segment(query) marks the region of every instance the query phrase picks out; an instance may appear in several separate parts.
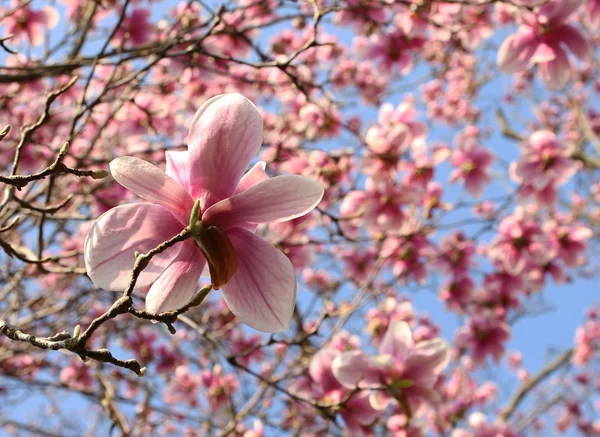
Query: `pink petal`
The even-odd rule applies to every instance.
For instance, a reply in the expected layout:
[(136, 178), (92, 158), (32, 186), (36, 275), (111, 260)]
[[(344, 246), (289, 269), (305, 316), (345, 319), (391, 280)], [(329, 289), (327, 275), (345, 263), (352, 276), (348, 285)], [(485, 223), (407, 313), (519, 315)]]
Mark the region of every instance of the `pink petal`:
[(536, 131), (530, 135), (529, 140), (530, 145), (536, 149), (541, 149), (545, 147), (551, 147), (555, 146), (558, 140), (556, 136), (553, 132), (546, 130), (540, 130)]
[[(88, 274), (96, 286), (110, 290), (124, 290), (129, 282), (135, 260), (133, 252), (145, 253), (179, 233), (182, 229), (181, 224), (171, 213), (161, 206), (146, 204), (131, 204), (116, 207), (103, 214), (94, 224), (87, 236), (84, 247), (86, 267)], [(180, 245), (175, 245), (164, 252), (152, 258), (149, 264), (140, 275), (136, 283), (136, 288), (146, 287), (153, 283), (170, 263), (180, 250)]]
[(591, 48), (589, 43), (587, 40), (579, 30), (569, 25), (565, 25), (560, 28), (560, 30), (557, 30), (560, 39), (569, 49), (576, 56), (582, 61), (585, 61), (589, 59), (591, 52)]
[(547, 44), (542, 42), (542, 43), (538, 44), (532, 57), (531, 58), (531, 62), (538, 63), (550, 61), (556, 58), (556, 54), (554, 48)]
[(262, 117), (252, 102), (239, 94), (229, 94), (212, 98), (199, 109), (192, 123), (189, 138), (190, 170), (190, 189), (193, 196), (200, 199), (202, 209), (230, 196), (234, 191), (244, 172), (262, 144), (263, 134), (263, 126)]
[(376, 409), (374, 410), (380, 411), (385, 410), (391, 401), (391, 397), (384, 391), (379, 390), (371, 393), (369, 400), (371, 408)]
[[(380, 411), (371, 408), (369, 400), (370, 393), (367, 391), (363, 391), (357, 393), (351, 397), (347, 404), (346, 410), (348, 415), (351, 411), (352, 415), (352, 418), (359, 424), (363, 426), (367, 426), (371, 424), (381, 415)], [(342, 410), (343, 415), (344, 410)]]
[(430, 372), (438, 376), (445, 368), (449, 362), (450, 352), (447, 343), (440, 339), (435, 339), (417, 343), (410, 361), (415, 364), (424, 372)]
[(538, 15), (554, 23), (558, 23), (564, 21), (582, 5), (586, 0), (550, 0), (540, 8)]
[(414, 346), (411, 328), (406, 322), (400, 321), (393, 321), (389, 326), (387, 331), (379, 347), (379, 351), (384, 354), (388, 354), (396, 358), (404, 358), (409, 350)]
[(379, 369), (385, 365), (380, 365), (376, 362), (367, 354), (361, 351), (351, 351), (343, 353), (334, 359), (332, 363), (332, 371), (337, 380), (344, 386), (351, 389), (358, 387), (365, 388), (372, 388), (381, 387), (381, 383), (379, 380)]
[(501, 71), (508, 73), (512, 73), (523, 70), (529, 66), (533, 55), (536, 49), (535, 36), (532, 31), (528, 29), (524, 29), (506, 38), (499, 48), (497, 56), (497, 63)]
[(465, 182), (465, 189), (471, 196), (476, 197), (480, 197), (484, 190), (485, 186), (486, 179), (480, 174), (471, 174), (466, 177)]
[(309, 178), (296, 175), (283, 175), (266, 180), (251, 188), (230, 198), (224, 200), (212, 206), (204, 213), (202, 220), (209, 224), (215, 224), (225, 230), (248, 223), (273, 223), (287, 221), (304, 215), (311, 211), (321, 201), (324, 191), (320, 184)]
[(237, 271), (229, 281), (221, 288), (224, 300), (232, 313), (250, 327), (263, 332), (281, 332), (287, 330), (290, 326), (295, 305), (296, 291), (296, 279), (293, 266), (287, 257), (269, 243), (245, 229), (234, 228), (229, 230), (227, 234), (236, 252), (237, 258)]
[(406, 124), (402, 123), (393, 127), (389, 133), (387, 138), (389, 142), (397, 147), (403, 147), (407, 145), (412, 139), (412, 134), (409, 127)]
[(332, 363), (336, 356), (340, 354), (340, 351), (330, 348), (325, 348), (317, 352), (313, 357), (310, 363), (309, 370), (310, 377), (316, 382), (323, 393), (326, 393), (341, 387), (340, 384), (334, 376), (332, 372)]
[(150, 289), (146, 297), (146, 311), (153, 313), (158, 313), (177, 309), (185, 305), (194, 295), (199, 278), (206, 262), (203, 258), (198, 248), (191, 242), (186, 242), (182, 247), (179, 253), (172, 263), (166, 269)]
[(570, 239), (571, 239), (578, 242), (584, 242), (590, 239), (593, 235), (593, 231), (589, 228), (582, 226), (580, 226), (570, 231), (569, 235)]
[(589, 25), (593, 31), (597, 31), (600, 27), (600, 1), (596, 0), (589, 0), (587, 6), (588, 10), (586, 16), (587, 21)]
[(264, 161), (260, 161), (253, 166), (251, 170), (246, 173), (242, 178), (233, 194), (234, 195), (238, 194), (270, 178), (265, 172), (266, 164)]
[(190, 125), (190, 130), (188, 134), (188, 144), (190, 144), (193, 138), (197, 137), (199, 135), (198, 128), (198, 122), (208, 107), (218, 100), (227, 94), (221, 94), (212, 97), (202, 104), (195, 114)]
[(183, 151), (166, 151), (165, 155), (166, 161), (166, 168), (165, 173), (179, 183), (184, 190), (189, 191), (189, 154), (187, 150)]
[(27, 36), (32, 46), (37, 46), (44, 42), (45, 36), (45, 32), (42, 26), (32, 25), (26, 28)]
[(43, 16), (40, 21), (47, 27), (51, 29), (57, 26), (60, 20), (60, 15), (57, 9), (51, 6), (48, 6), (43, 9), (42, 14), (43, 12)]
[(545, 63), (540, 64), (540, 74), (549, 89), (560, 89), (566, 84), (570, 76), (570, 66), (567, 55), (563, 49), (558, 48), (555, 50), (556, 54), (556, 59)]
[(118, 183), (130, 190), (140, 197), (155, 204), (163, 206), (179, 219), (183, 224), (187, 225), (194, 202), (190, 195), (174, 180), (157, 167), (141, 159), (127, 156), (115, 159), (110, 164), (110, 169), (113, 176)]

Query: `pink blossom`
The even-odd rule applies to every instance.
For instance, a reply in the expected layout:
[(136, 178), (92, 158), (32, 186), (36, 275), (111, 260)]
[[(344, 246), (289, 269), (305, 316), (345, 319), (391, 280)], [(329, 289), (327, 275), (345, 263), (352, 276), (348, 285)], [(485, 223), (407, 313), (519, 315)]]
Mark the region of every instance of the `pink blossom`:
[(343, 6), (335, 16), (334, 21), (337, 24), (352, 24), (357, 33), (368, 33), (369, 30), (385, 23), (387, 14), (381, 3), (371, 0), (345, 0)]
[(374, 249), (362, 250), (357, 247), (342, 247), (336, 246), (333, 251), (337, 258), (344, 262), (344, 271), (346, 276), (351, 280), (358, 284), (364, 284), (368, 279), (376, 260), (377, 255)]
[(212, 409), (216, 411), (220, 409), (230, 401), (238, 387), (238, 381), (234, 374), (228, 374), (224, 375), (222, 367), (218, 364), (211, 370), (204, 370), (201, 375), (202, 382), (208, 392), (208, 398)]
[(395, 321), (391, 324), (379, 348), (380, 355), (372, 357), (361, 351), (346, 352), (335, 358), (332, 365), (333, 375), (347, 388), (377, 388), (371, 393), (370, 402), (372, 407), (379, 410), (385, 409), (392, 399), (396, 399), (410, 417), (422, 415), (427, 405), (435, 400), (436, 396), (433, 388), (439, 376), (447, 365), (449, 358), (449, 348), (443, 340), (435, 339), (415, 343), (408, 323)]
[(493, 160), (493, 154), (481, 146), (477, 140), (479, 133), (478, 128), (469, 127), (458, 137), (458, 146), (452, 154), (451, 161), (452, 165), (457, 168), (453, 170), (450, 176), (450, 181), (453, 183), (459, 181), (464, 182), (466, 191), (473, 196), (477, 197), (482, 194), (486, 183), (490, 181), (489, 174), (489, 168)]
[(252, 430), (245, 431), (242, 437), (263, 437), (264, 435), (264, 427), (261, 421), (257, 419), (256, 418), (253, 422), (253, 426)]
[(354, 435), (360, 436), (366, 434), (369, 427), (380, 414), (378, 410), (373, 408), (369, 403), (369, 395), (368, 391), (359, 392), (354, 394), (337, 379), (334, 373), (333, 362), (342, 355), (343, 351), (354, 345), (347, 343), (353, 339), (342, 336), (337, 336), (326, 348), (322, 349), (312, 358), (309, 369), (310, 378), (315, 384), (311, 397), (318, 399), (325, 404), (336, 405), (343, 403), (340, 413), (350, 432)]
[(366, 191), (352, 191), (347, 194), (340, 207), (340, 215), (345, 220), (341, 223), (345, 227), (364, 225), (369, 233), (376, 235), (384, 233), (401, 233), (406, 230), (404, 225), (408, 226), (403, 206), (414, 203), (418, 200), (418, 194), (415, 187), (403, 185), (396, 185), (387, 180), (379, 178), (368, 178), (366, 184)]
[(164, 399), (167, 404), (180, 404), (181, 402), (185, 402), (191, 406), (194, 407), (198, 405), (198, 401), (199, 391), (202, 385), (203, 379), (198, 375), (191, 372), (189, 366), (181, 365), (176, 367), (174, 372), (170, 375), (169, 382), (164, 392)]
[(511, 35), (503, 42), (498, 51), (497, 60), (498, 65), (502, 71), (510, 73), (527, 69), (535, 64), (539, 64), (539, 71), (542, 78), (548, 87), (552, 89), (562, 88), (569, 79), (571, 68), (567, 54), (566, 47), (582, 61), (586, 61), (590, 56), (591, 46), (580, 31), (567, 23), (568, 18), (582, 5), (585, 0), (549, 0), (535, 12), (525, 14), (522, 18), (523, 23), (517, 32)]
[(264, 359), (264, 353), (260, 346), (260, 341), (261, 339), (259, 335), (246, 335), (241, 329), (235, 329), (231, 334), (230, 338), (231, 344), (230, 348), (231, 354), (236, 356), (237, 362), (244, 366), (248, 367), (252, 361), (258, 362)]
[(573, 357), (573, 362), (579, 366), (583, 366), (590, 362), (600, 348), (600, 307), (595, 307), (588, 312), (587, 319), (584, 325), (577, 328), (575, 336), (575, 345)]
[[(208, 261), (213, 287), (220, 288), (230, 310), (245, 323), (259, 331), (281, 332), (290, 326), (295, 300), (296, 281), (293, 266), (287, 257), (254, 233), (257, 224), (286, 221), (306, 214), (318, 204), (324, 194), (320, 184), (301, 176), (287, 175), (270, 178), (265, 174), (265, 163), (259, 162), (242, 178), (242, 174), (262, 144), (262, 121), (259, 113), (251, 102), (239, 94), (214, 96), (198, 110), (190, 128), (188, 151), (166, 152), (167, 166), (166, 173), (146, 161), (131, 157), (116, 158), (110, 165), (112, 175), (119, 183), (151, 203), (123, 205), (112, 209), (98, 219), (88, 235), (85, 247), (85, 258), (88, 274), (97, 286), (107, 289), (123, 289), (127, 287), (134, 262), (134, 251), (145, 253), (178, 234), (188, 225), (195, 200), (199, 210), (195, 238), (173, 246), (152, 258), (148, 266), (139, 276), (135, 288), (151, 287), (146, 298), (146, 310), (152, 313), (176, 309), (188, 302), (195, 292), (198, 280)], [(202, 242), (208, 235), (218, 239), (218, 245), (231, 248), (217, 253), (213, 243)]]
[(591, 30), (597, 31), (600, 27), (600, 0), (587, 0), (587, 6), (586, 4), (587, 12), (585, 15), (588, 25), (593, 29)]
[(392, 271), (395, 276), (404, 282), (409, 279), (413, 279), (420, 284), (424, 284), (426, 279), (426, 274), (425, 265), (426, 255), (431, 252), (429, 243), (425, 237), (421, 235), (415, 234), (406, 237), (392, 238), (386, 239), (382, 244), (380, 256), (386, 259), (388, 263), (392, 265)]
[(580, 223), (560, 223), (556, 221), (548, 221), (543, 224), (542, 228), (547, 236), (553, 250), (564, 263), (570, 267), (574, 267), (581, 263), (584, 258), (584, 253), (589, 241), (593, 235), (593, 231)]
[(75, 390), (87, 392), (94, 391), (95, 379), (90, 368), (91, 367), (79, 359), (72, 359), (68, 366), (63, 368), (60, 373), (60, 379), (61, 383)]
[(424, 39), (407, 35), (402, 29), (396, 29), (388, 33), (377, 33), (370, 38), (369, 42), (370, 44), (367, 50), (367, 57), (370, 59), (375, 59), (379, 60), (384, 70), (388, 72), (392, 71), (394, 67), (398, 68), (401, 74), (408, 74), (413, 66), (413, 54), (424, 45)]
[(426, 131), (425, 125), (417, 121), (417, 113), (414, 106), (415, 102), (409, 98), (396, 107), (389, 103), (382, 105), (379, 111), (378, 120), (378, 125), (370, 128), (367, 132), (365, 140), (371, 151), (377, 154), (389, 154), (400, 155), (409, 146), (412, 141), (420, 138), (424, 138)]
[(543, 234), (538, 223), (519, 210), (516, 214), (503, 219), (498, 228), (498, 235), (489, 248), (488, 253), (490, 258), (504, 268), (509, 274), (516, 275), (522, 271), (526, 266), (528, 262), (534, 259), (536, 250), (543, 250), (544, 245), (543, 238)]
[(430, 18), (436, 26), (431, 26), (433, 37), (437, 40), (446, 42), (453, 38), (459, 38), (462, 45), (467, 50), (472, 51), (476, 49), (483, 40), (491, 37), (494, 31), (491, 19), (491, 9), (487, 6), (469, 6), (458, 4), (441, 2), (435, 5), (435, 12)]
[(504, 353), (505, 345), (510, 338), (510, 326), (496, 314), (490, 310), (485, 310), (473, 314), (467, 325), (461, 328), (458, 332), (456, 339), (456, 344), (461, 348), (469, 349), (471, 355), (476, 365), (482, 365), (489, 354), (498, 362)]
[(451, 151), (449, 147), (440, 145), (432, 147), (432, 151), (431, 156), (428, 156), (426, 147), (423, 141), (414, 141), (411, 148), (413, 152), (414, 162), (409, 163), (401, 162), (401, 168), (406, 171), (402, 179), (403, 183), (408, 186), (419, 185), (425, 188), (431, 181), (433, 177), (435, 168), (439, 166), (441, 162), (445, 161), (448, 156), (450, 156)]
[(411, 302), (407, 300), (399, 302), (392, 297), (388, 297), (380, 304), (378, 308), (371, 308), (368, 312), (365, 318), (367, 322), (366, 330), (373, 338), (374, 344), (379, 344), (384, 337), (390, 325), (394, 321), (404, 321), (412, 325), (415, 319), (415, 311)]
[(574, 146), (569, 144), (561, 144), (555, 134), (549, 131), (537, 131), (531, 135), (526, 145), (519, 161), (513, 163), (511, 167), (511, 177), (517, 182), (530, 184), (535, 191), (540, 191), (550, 186), (559, 186), (565, 184), (578, 168), (577, 163), (570, 158), (574, 151)]
[(137, 8), (132, 11), (131, 13), (126, 15), (116, 32), (113, 39), (114, 45), (119, 46), (123, 44), (128, 44), (132, 46), (139, 46), (149, 42), (151, 40), (154, 31), (153, 26), (148, 20), (150, 18), (151, 12), (145, 9)]
[(460, 276), (462, 277), (453, 278), (452, 282), (448, 282), (443, 285), (440, 292), (440, 299), (445, 302), (446, 306), (451, 310), (458, 313), (463, 313), (466, 309), (466, 305), (470, 302), (474, 288), (474, 284), (471, 278), (467, 276)]
[(40, 44), (45, 40), (45, 30), (54, 28), (58, 23), (60, 18), (57, 10), (53, 6), (48, 6), (41, 10), (35, 10), (31, 9), (29, 3), (22, 6), (20, 0), (12, 0), (10, 6), (9, 10), (17, 9), (13, 13), (3, 18), (2, 25), (5, 26), (5, 35), (14, 35), (8, 42), (15, 45), (26, 38), (33, 47)]
[(479, 305), (486, 306), (496, 306), (503, 309), (514, 309), (519, 308), (520, 304), (519, 298), (525, 287), (524, 280), (521, 276), (511, 274), (507, 272), (496, 272), (485, 275), (482, 290), (477, 294), (476, 299)]
[(444, 238), (439, 245), (439, 256), (436, 257), (435, 262), (436, 266), (440, 267), (444, 273), (456, 275), (460, 276), (466, 274), (469, 268), (473, 266), (474, 262), (473, 258), (476, 250), (474, 242), (466, 237), (462, 232), (458, 231)]
[(453, 431), (450, 437), (520, 437), (522, 434), (516, 432), (511, 425), (502, 423), (488, 423), (486, 416), (481, 413), (477, 412), (472, 414), (471, 414), (468, 420), (469, 430), (458, 428)]
[(143, 363), (147, 363), (153, 361), (155, 357), (155, 351), (157, 335), (154, 331), (142, 328), (134, 331), (131, 335), (124, 339), (123, 344), (129, 349), (135, 352), (136, 357)]

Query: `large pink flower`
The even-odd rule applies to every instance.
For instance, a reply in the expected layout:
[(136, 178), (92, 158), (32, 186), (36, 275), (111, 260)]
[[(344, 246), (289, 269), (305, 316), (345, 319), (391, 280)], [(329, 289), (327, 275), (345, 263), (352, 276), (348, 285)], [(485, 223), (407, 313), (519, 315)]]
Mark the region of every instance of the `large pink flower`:
[(347, 388), (372, 388), (377, 389), (371, 394), (370, 403), (373, 408), (381, 410), (386, 408), (391, 399), (396, 399), (405, 410), (406, 415), (420, 416), (423, 412), (427, 404), (435, 400), (434, 386), (449, 360), (449, 350), (447, 344), (439, 338), (415, 343), (412, 332), (408, 324), (402, 321), (394, 321), (390, 325), (379, 348), (380, 355), (372, 356), (360, 351), (347, 352), (335, 358), (332, 364), (333, 373), (339, 382)]
[(516, 33), (512, 34), (503, 42), (498, 51), (497, 62), (500, 69), (505, 72), (511, 73), (527, 69), (537, 63), (541, 77), (549, 88), (554, 89), (563, 88), (570, 76), (571, 67), (567, 54), (567, 50), (571, 52), (582, 61), (588, 61), (591, 51), (591, 46), (579, 29), (566, 23), (570, 16), (575, 13), (585, 0), (549, 0), (534, 13), (528, 13), (522, 16), (522, 24)]
[(264, 332), (279, 332), (287, 329), (291, 322), (295, 302), (296, 280), (293, 266), (284, 254), (254, 234), (257, 224), (282, 222), (304, 215), (313, 209), (323, 197), (323, 189), (316, 181), (297, 175), (286, 175), (269, 178), (265, 172), (265, 162), (259, 162), (242, 177), (244, 172), (262, 144), (263, 132), (262, 118), (254, 105), (239, 93), (213, 97), (200, 107), (191, 124), (188, 151), (166, 152), (167, 166), (165, 172), (146, 161), (131, 157), (122, 157), (111, 161), (110, 170), (116, 181), (150, 203), (123, 205), (110, 210), (98, 219), (88, 234), (85, 245), (85, 259), (88, 275), (97, 286), (107, 289), (126, 289), (134, 263), (134, 252), (145, 253), (181, 232), (188, 223), (195, 201), (199, 206), (199, 221), (201, 232), (153, 257), (137, 280), (136, 288), (151, 286), (146, 299), (146, 310), (154, 313), (181, 308), (194, 294), (199, 279), (208, 262), (214, 288), (220, 287), (225, 301), (233, 313), (251, 327)]

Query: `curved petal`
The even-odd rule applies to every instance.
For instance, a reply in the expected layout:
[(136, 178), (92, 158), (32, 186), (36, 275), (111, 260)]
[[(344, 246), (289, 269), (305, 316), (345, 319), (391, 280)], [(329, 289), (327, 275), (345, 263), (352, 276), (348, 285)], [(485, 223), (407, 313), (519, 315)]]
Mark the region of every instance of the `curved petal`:
[(182, 151), (165, 151), (166, 165), (165, 173), (178, 182), (184, 190), (189, 191), (189, 154), (187, 150)]
[(542, 78), (548, 88), (554, 90), (562, 88), (569, 80), (571, 72), (571, 68), (565, 51), (561, 47), (555, 49), (556, 57), (554, 60), (540, 64), (539, 70)]
[(369, 399), (371, 408), (380, 411), (385, 410), (391, 401), (391, 397), (388, 393), (384, 391), (379, 390), (371, 393)]
[(175, 310), (187, 304), (194, 295), (199, 278), (205, 264), (205, 262), (199, 250), (190, 242), (186, 242), (181, 249), (178, 255), (151, 287), (146, 297), (146, 311), (152, 313), (158, 313), (168, 311)]
[(591, 52), (591, 47), (589, 43), (582, 33), (577, 29), (569, 25), (565, 25), (560, 28), (560, 39), (569, 49), (576, 56), (582, 61), (586, 61), (589, 59)]
[(198, 136), (199, 127), (198, 122), (208, 107), (218, 100), (227, 94), (221, 94), (212, 97), (202, 104), (198, 110), (197, 110), (191, 123), (190, 128), (188, 135), (188, 144), (190, 144), (192, 140)]
[(413, 354), (410, 359), (416, 366), (424, 372), (430, 372), (438, 376), (445, 368), (449, 362), (450, 352), (447, 343), (440, 338), (417, 343)]
[(202, 209), (230, 196), (234, 191), (244, 172), (262, 144), (263, 134), (263, 124), (262, 117), (253, 103), (240, 94), (229, 94), (213, 98), (200, 108), (192, 123), (189, 138), (190, 170), (190, 191), (194, 197), (200, 199)]
[(549, 147), (553, 148), (558, 144), (558, 140), (556, 136), (552, 131), (544, 130), (538, 130), (531, 134), (529, 138), (529, 144), (533, 147), (537, 149), (541, 149), (545, 147)]
[[(135, 260), (134, 256), (135, 252), (145, 253), (179, 233), (182, 229), (181, 224), (171, 213), (161, 206), (146, 204), (131, 204), (116, 207), (103, 214), (94, 224), (87, 235), (84, 247), (86, 269), (91, 280), (100, 288), (112, 290), (124, 290), (128, 285)], [(149, 264), (140, 274), (136, 283), (136, 288), (147, 287), (155, 281), (178, 253), (181, 245), (175, 245), (152, 258)]]
[(531, 58), (531, 63), (538, 63), (547, 62), (552, 60), (556, 58), (555, 49), (550, 45), (546, 43), (542, 42), (537, 45), (534, 53)]
[(114, 159), (110, 164), (110, 169), (111, 173), (117, 182), (140, 197), (155, 204), (163, 206), (179, 219), (185, 225), (187, 225), (190, 213), (194, 204), (193, 198), (174, 180), (157, 167), (150, 163), (138, 158), (126, 156)]
[(341, 352), (330, 347), (319, 350), (312, 358), (309, 367), (309, 374), (313, 381), (314, 381), (320, 386), (322, 393), (327, 393), (340, 387), (340, 384), (334, 376), (332, 372), (332, 362)]
[(379, 368), (387, 365), (374, 360), (367, 354), (361, 351), (351, 351), (343, 353), (334, 359), (332, 363), (332, 371), (337, 380), (344, 386), (351, 389), (358, 387), (365, 388), (374, 388), (382, 386), (379, 380)]
[(295, 175), (283, 175), (266, 180), (251, 188), (237, 195), (219, 202), (211, 207), (204, 213), (202, 220), (209, 224), (215, 224), (225, 230), (248, 223), (272, 223), (285, 221), (308, 214), (319, 203), (324, 193), (323, 189), (320, 184), (306, 177)]
[(498, 50), (497, 57), (497, 63), (501, 71), (508, 73), (512, 73), (523, 70), (529, 66), (537, 45), (535, 41), (535, 34), (528, 29), (524, 29), (506, 38)]
[(227, 284), (223, 285), (221, 289), (225, 301), (232, 313), (250, 327), (263, 332), (279, 332), (287, 330), (291, 323), (295, 304), (296, 292), (296, 279), (293, 265), (285, 255), (270, 244), (247, 230), (239, 228), (234, 228), (229, 230), (227, 234), (236, 252), (237, 258), (237, 271)]
[(347, 404), (347, 409), (351, 411), (353, 419), (361, 425), (364, 426), (370, 426), (381, 414), (381, 412), (376, 410), (371, 407), (369, 399), (370, 395), (369, 391), (363, 391), (357, 393), (350, 398)]
[(585, 3), (585, 0), (556, 0), (554, 1), (549, 1), (540, 8), (538, 15), (547, 19), (549, 22), (556, 23), (564, 21), (580, 7)]
[(387, 331), (380, 345), (379, 350), (381, 353), (390, 355), (397, 358), (404, 358), (409, 350), (413, 347), (413, 339), (411, 327), (406, 322), (400, 321), (393, 321), (389, 326)]
[(242, 178), (233, 194), (236, 195), (251, 188), (260, 183), (270, 178), (265, 171), (266, 165), (265, 161), (260, 161), (253, 166)]

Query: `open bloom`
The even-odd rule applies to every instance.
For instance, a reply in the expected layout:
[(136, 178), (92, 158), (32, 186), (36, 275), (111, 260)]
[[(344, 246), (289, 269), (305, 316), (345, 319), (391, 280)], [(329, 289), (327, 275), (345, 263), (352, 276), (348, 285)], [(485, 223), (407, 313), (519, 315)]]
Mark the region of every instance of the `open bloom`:
[(418, 416), (422, 414), (427, 404), (435, 399), (434, 386), (449, 360), (449, 350), (447, 344), (439, 338), (415, 343), (410, 326), (404, 321), (394, 321), (389, 327), (379, 348), (380, 355), (372, 356), (360, 351), (347, 352), (335, 358), (332, 364), (333, 373), (338, 381), (348, 388), (373, 388), (378, 389), (371, 394), (370, 403), (373, 408), (383, 411), (392, 399), (396, 399), (409, 416)]
[(44, 42), (44, 30), (53, 28), (59, 23), (59, 12), (53, 7), (49, 6), (41, 10), (37, 10), (31, 9), (28, 3), (19, 2), (18, 0), (12, 0), (8, 9), (15, 11), (3, 17), (2, 23), (5, 27), (5, 31), (4, 35), (13, 35), (9, 43), (16, 44), (27, 39), (32, 46), (36, 46)]
[(582, 61), (588, 61), (591, 51), (591, 46), (579, 29), (567, 23), (569, 18), (578, 10), (585, 0), (549, 0), (535, 13), (526, 13), (522, 18), (523, 23), (516, 33), (512, 34), (503, 42), (498, 51), (497, 62), (500, 69), (505, 72), (510, 73), (524, 70), (538, 63), (541, 77), (549, 88), (554, 89), (563, 88), (570, 76), (571, 67), (567, 53), (567, 49)]
[[(208, 264), (214, 288), (221, 288), (224, 299), (233, 314), (255, 329), (267, 332), (279, 332), (287, 329), (291, 322), (295, 302), (296, 280), (293, 266), (286, 256), (254, 233), (258, 224), (282, 222), (305, 215), (317, 205), (323, 196), (323, 188), (315, 181), (299, 175), (286, 175), (269, 178), (265, 172), (265, 162), (259, 162), (242, 177), (244, 172), (262, 144), (263, 124), (259, 112), (249, 100), (237, 93), (213, 97), (200, 107), (191, 124), (188, 151), (166, 151), (166, 172), (145, 161), (132, 157), (122, 157), (111, 161), (110, 170), (116, 181), (150, 203), (123, 205), (112, 209), (98, 219), (88, 234), (85, 245), (85, 259), (88, 275), (97, 286), (107, 289), (126, 289), (135, 260), (134, 252), (145, 253), (180, 233), (188, 224), (196, 222), (194, 237), (176, 244), (153, 257), (137, 279), (136, 289), (151, 286), (146, 299), (146, 310), (153, 313), (174, 310), (186, 304), (195, 293), (198, 280)], [(190, 219), (193, 209), (198, 211), (198, 216)]]
[(485, 188), (485, 184), (490, 181), (489, 173), (489, 169), (494, 159), (492, 153), (478, 143), (479, 129), (469, 126), (459, 136), (457, 141), (458, 145), (452, 154), (451, 159), (451, 163), (455, 168), (450, 175), (450, 181), (453, 183), (460, 181), (464, 182), (466, 191), (474, 197), (479, 197), (483, 192)]

